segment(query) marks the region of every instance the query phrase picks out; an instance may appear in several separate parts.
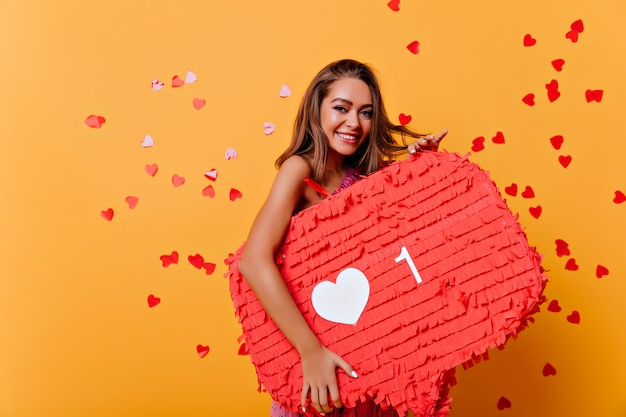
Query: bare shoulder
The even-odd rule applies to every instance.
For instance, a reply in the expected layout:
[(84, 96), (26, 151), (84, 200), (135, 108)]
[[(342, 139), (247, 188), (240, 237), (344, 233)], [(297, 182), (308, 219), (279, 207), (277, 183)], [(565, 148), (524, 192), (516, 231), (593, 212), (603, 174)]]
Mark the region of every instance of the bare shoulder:
[(299, 176), (303, 176), (302, 178), (309, 176), (311, 174), (312, 170), (310, 162), (304, 157), (299, 155), (294, 155), (285, 160), (279, 171), (288, 171), (289, 173), (296, 174)]

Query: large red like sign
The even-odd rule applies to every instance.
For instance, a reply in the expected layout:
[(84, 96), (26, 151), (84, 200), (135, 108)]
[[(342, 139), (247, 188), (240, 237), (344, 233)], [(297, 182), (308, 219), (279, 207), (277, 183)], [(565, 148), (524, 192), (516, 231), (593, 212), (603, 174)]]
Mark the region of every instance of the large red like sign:
[[(293, 217), (283, 244), (276, 255), (276, 262), (303, 316), (325, 346), (344, 357), (360, 375), (356, 380), (338, 371), (341, 397), (345, 406), (352, 407), (363, 398), (371, 398), (385, 407), (393, 407), (402, 415), (410, 408), (418, 417), (444, 413), (448, 406), (445, 387), (453, 368), (483, 354), (490, 348), (503, 346), (507, 339), (522, 330), (543, 299), (542, 292), (546, 282), (538, 254), (528, 244), (525, 234), (486, 173), (458, 154), (422, 152), (416, 157), (390, 165)], [(302, 379), (299, 355), (269, 317), (238, 271), (240, 250), (228, 258), (231, 293), (249, 351), (260, 381), (271, 396), (289, 409), (296, 410), (300, 402)]]

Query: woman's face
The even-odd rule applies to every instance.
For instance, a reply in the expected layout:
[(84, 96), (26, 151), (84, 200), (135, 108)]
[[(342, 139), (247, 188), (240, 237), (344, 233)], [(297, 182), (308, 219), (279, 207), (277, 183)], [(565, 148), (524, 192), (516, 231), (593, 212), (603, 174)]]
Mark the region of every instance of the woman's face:
[(367, 138), (371, 129), (371, 122), (373, 115), (373, 104), (370, 90), (366, 83), (356, 78), (343, 78), (336, 81), (331, 85), (327, 95), (321, 103), (320, 114), (321, 126), (326, 136), (330, 149), (344, 156), (352, 155)]

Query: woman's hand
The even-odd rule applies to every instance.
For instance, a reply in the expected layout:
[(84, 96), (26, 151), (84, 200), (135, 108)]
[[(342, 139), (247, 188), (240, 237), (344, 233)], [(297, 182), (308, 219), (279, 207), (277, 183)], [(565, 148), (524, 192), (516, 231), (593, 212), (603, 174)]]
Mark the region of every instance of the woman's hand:
[[(303, 386), (301, 400), (303, 412), (306, 410), (305, 406), (307, 397), (310, 393), (312, 404), (318, 413), (322, 414), (331, 412), (334, 408), (338, 408), (342, 407), (336, 375), (336, 368), (339, 367), (352, 377), (356, 378), (357, 374), (349, 364), (340, 356), (324, 347), (320, 344), (314, 348), (301, 354), (303, 378)], [(333, 404), (328, 403), (329, 394)]]
[(410, 144), (407, 149), (410, 154), (414, 154), (420, 151), (427, 150), (433, 151), (437, 151), (441, 141), (448, 133), (448, 129), (444, 129), (443, 131), (436, 135), (428, 135), (424, 137), (419, 139), (415, 142)]

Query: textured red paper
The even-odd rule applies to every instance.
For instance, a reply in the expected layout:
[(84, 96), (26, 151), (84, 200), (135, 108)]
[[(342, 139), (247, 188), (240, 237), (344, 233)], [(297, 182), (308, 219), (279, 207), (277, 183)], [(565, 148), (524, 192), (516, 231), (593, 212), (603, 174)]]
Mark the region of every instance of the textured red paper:
[[(444, 415), (449, 407), (445, 389), (453, 369), (458, 365), (480, 358), (489, 348), (503, 346), (509, 336), (515, 336), (538, 309), (546, 281), (540, 265), (540, 256), (528, 244), (526, 236), (485, 171), (457, 154), (422, 152), (417, 157), (390, 165), (293, 217), (282, 246), (277, 253), (276, 262), (304, 318), (326, 346), (344, 357), (360, 375), (356, 380), (338, 371), (342, 401), (349, 408), (367, 396), (385, 407), (394, 407), (402, 416), (409, 408), (418, 416)], [(272, 397), (293, 411), (299, 406), (302, 378), (299, 355), (268, 316), (237, 269), (241, 249), (228, 258), (231, 294), (259, 380)], [(335, 282), (337, 275), (346, 268), (358, 268), (369, 279), (370, 295), (363, 312), (355, 325), (332, 323), (317, 315), (311, 300), (312, 289), (323, 280)], [(408, 250), (423, 280), (418, 284), (406, 261), (395, 262), (403, 246)]]

